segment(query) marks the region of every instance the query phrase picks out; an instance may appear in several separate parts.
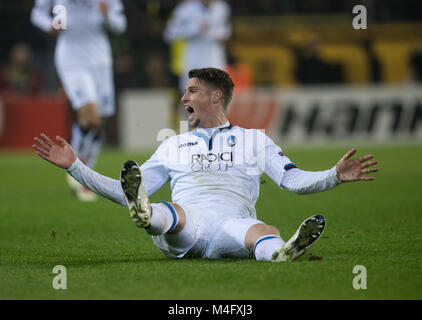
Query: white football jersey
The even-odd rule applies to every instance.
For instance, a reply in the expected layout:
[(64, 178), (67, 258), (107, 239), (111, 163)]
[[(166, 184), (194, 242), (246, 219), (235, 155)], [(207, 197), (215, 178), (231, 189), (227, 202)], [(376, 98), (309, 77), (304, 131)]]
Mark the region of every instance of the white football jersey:
[(280, 147), (274, 144), (272, 140), (261, 131), (254, 129), (246, 129), (231, 125), (227, 122), (223, 127), (209, 129), (199, 129), (169, 138), (163, 142), (149, 160), (141, 165), (141, 169), (147, 194), (151, 195), (169, 180), (171, 181), (172, 201), (182, 205), (195, 205), (206, 209), (211, 208), (215, 211), (221, 208), (226, 214), (256, 216), (255, 205), (259, 195), (260, 177), (264, 171), (277, 185), (280, 185), (284, 171), (294, 167), (290, 160), (283, 154)]
[(55, 6), (62, 5), (65, 9), (67, 25), (65, 30), (60, 30), (56, 44), (55, 55), (55, 60), (56, 66), (62, 67), (83, 66), (112, 66), (112, 56), (110, 44), (107, 36), (106, 29), (118, 33), (125, 32), (127, 23), (122, 4), (120, 0), (101, 0), (108, 4), (109, 11), (106, 19), (99, 9), (99, 4), (100, 0), (36, 0), (34, 7), (31, 13), (31, 22), (45, 32), (50, 32), (53, 28), (53, 21), (54, 17), (50, 14)]
[[(232, 125), (228, 122), (222, 126), (214, 128), (201, 128), (179, 135), (168, 138), (161, 144), (151, 158), (141, 165), (141, 170), (147, 195), (150, 196), (166, 183), (170, 181), (172, 193), (172, 202), (196, 208), (200, 214), (217, 213), (224, 216), (232, 215), (256, 218), (255, 205), (259, 195), (260, 177), (264, 172), (282, 189), (286, 189), (299, 194), (308, 194), (328, 190), (341, 183), (337, 176), (336, 166), (324, 171), (305, 171), (297, 168), (275, 143), (262, 131), (255, 129), (247, 129)], [(126, 205), (126, 201), (119, 181), (102, 175), (94, 171), (85, 165), (77, 158), (67, 171), (80, 183), (97, 193), (115, 202)]]

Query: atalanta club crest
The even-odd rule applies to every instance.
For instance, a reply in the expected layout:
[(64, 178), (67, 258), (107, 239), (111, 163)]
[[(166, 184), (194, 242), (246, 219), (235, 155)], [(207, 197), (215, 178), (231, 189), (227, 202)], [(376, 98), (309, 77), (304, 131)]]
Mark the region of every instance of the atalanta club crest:
[(227, 142), (228, 146), (232, 147), (236, 144), (237, 140), (238, 139), (234, 136), (232, 135), (227, 138)]

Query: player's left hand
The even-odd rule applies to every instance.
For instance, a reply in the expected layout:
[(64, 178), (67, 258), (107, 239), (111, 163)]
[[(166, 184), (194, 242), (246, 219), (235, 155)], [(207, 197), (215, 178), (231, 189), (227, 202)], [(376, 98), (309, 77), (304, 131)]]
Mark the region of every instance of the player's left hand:
[(338, 162), (336, 166), (337, 174), (339, 180), (343, 182), (364, 181), (370, 181), (374, 180), (374, 177), (366, 176), (362, 175), (379, 171), (378, 168), (371, 167), (379, 162), (375, 160), (367, 161), (373, 159), (373, 155), (371, 154), (363, 156), (357, 159), (350, 159), (356, 153), (357, 149), (353, 148), (346, 153)]

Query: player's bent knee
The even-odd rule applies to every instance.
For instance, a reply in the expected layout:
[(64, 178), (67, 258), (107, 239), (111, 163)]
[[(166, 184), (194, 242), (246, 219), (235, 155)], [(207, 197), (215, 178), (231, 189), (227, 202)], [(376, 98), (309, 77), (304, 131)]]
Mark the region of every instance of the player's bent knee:
[(280, 234), (278, 228), (274, 226), (268, 225), (266, 225), (265, 232), (266, 230), (266, 234), (270, 234), (280, 236)]
[(250, 235), (254, 235), (259, 237), (272, 234), (279, 236), (280, 235), (278, 229), (274, 226), (268, 225), (263, 223), (259, 223), (252, 226), (247, 232), (252, 234)]
[(257, 240), (263, 236), (268, 235), (273, 235), (280, 236), (279, 230), (274, 226), (268, 225), (263, 223), (259, 223), (254, 225), (247, 231), (245, 238), (245, 245), (247, 249), (252, 250)]
[(176, 203), (171, 203), (171, 204), (176, 211), (178, 217), (178, 221), (176, 225), (172, 231), (167, 234), (176, 234), (182, 231), (186, 223), (186, 216), (184, 211), (183, 208)]

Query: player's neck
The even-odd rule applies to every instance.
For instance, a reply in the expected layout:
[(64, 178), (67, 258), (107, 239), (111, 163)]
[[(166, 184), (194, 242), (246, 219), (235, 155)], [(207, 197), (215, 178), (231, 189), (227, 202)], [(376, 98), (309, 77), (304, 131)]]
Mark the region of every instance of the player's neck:
[(212, 119), (207, 120), (202, 123), (199, 124), (198, 128), (203, 128), (205, 129), (210, 128), (214, 128), (219, 127), (227, 123), (228, 121), (228, 120), (225, 114), (219, 114), (219, 115)]

